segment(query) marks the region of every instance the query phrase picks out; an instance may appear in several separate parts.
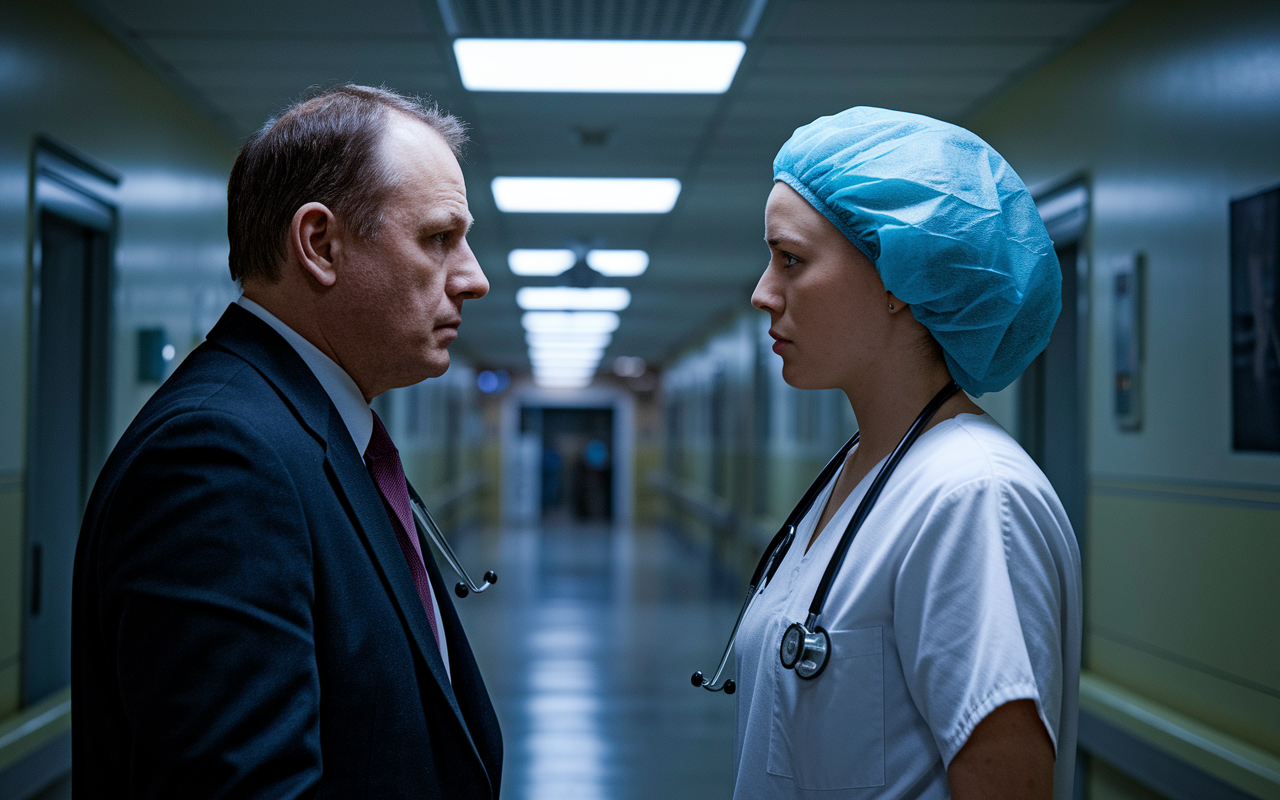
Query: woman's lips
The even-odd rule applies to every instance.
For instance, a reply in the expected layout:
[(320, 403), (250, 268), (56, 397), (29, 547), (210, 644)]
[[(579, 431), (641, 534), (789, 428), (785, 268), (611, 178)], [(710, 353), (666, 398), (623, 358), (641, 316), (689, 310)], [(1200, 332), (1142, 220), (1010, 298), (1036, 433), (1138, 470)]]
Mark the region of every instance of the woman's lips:
[(772, 350), (780, 355), (781, 355), (786, 347), (793, 343), (771, 330), (770, 329), (769, 335), (776, 340), (772, 346)]

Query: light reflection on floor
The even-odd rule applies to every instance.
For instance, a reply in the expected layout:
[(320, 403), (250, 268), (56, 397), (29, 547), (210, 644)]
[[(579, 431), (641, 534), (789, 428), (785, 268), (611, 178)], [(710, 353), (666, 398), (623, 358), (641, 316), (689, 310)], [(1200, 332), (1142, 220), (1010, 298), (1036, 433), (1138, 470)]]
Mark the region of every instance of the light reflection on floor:
[(620, 800), (632, 798), (727, 798), (731, 793), (734, 699), (693, 689), (688, 682), (692, 670), (713, 666), (737, 608), (734, 598), (712, 595), (708, 559), (663, 532), (555, 525), (541, 529), (470, 532), (458, 538), (459, 554), (473, 574), (494, 567), (501, 578), (491, 591), (456, 602), (503, 726), (505, 753), (502, 797), (508, 800)]

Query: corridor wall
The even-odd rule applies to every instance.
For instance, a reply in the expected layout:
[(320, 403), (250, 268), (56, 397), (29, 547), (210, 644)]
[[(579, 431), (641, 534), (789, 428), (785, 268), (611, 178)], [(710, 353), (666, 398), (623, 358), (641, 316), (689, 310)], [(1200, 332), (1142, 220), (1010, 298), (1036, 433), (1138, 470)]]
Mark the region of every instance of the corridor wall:
[[(1229, 203), (1280, 182), (1280, 5), (1257, 2), (1136, 2), (975, 115), (969, 125), (1002, 152), (1034, 188), (1084, 174), (1091, 188), (1093, 210), (1083, 246), (1091, 267), (1088, 426), (1089, 514), (1084, 539), (1086, 590), (1086, 676), (1108, 681), (1166, 708), (1250, 748), (1257, 764), (1280, 755), (1280, 585), (1274, 574), (1280, 559), (1280, 454), (1232, 450)], [(1121, 429), (1115, 412), (1113, 266), (1137, 254), (1146, 258), (1145, 356), (1143, 425), (1135, 431)], [(1266, 796), (1280, 796), (1280, 783), (1271, 783)]]
[[(64, 773), (69, 765), (70, 704), (66, 690), (24, 700), (24, 615), (30, 592), (31, 552), (26, 542), (30, 412), (51, 398), (32, 396), (33, 330), (39, 306), (34, 154), (42, 142), (119, 180), (106, 199), (116, 209), (109, 270), (106, 418), (102, 447), (108, 451), (141, 407), (240, 293), (227, 270), (226, 182), (238, 145), (167, 83), (67, 0), (8, 0), (0, 5), (0, 796), (22, 796)], [(387, 394), (378, 404), (400, 446), (407, 471), (447, 530), (472, 518), (485, 486), (474, 376), (463, 359), (457, 358), (444, 379)], [(171, 346), (157, 370), (142, 366), (143, 341)], [(48, 351), (39, 358), (56, 360), (64, 354)]]
[(772, 352), (768, 315), (747, 309), (723, 329), (708, 338), (702, 346), (683, 355), (663, 375), (664, 456), (659, 481), (668, 498), (670, 524), (698, 542), (709, 546), (731, 571), (748, 577), (759, 555), (811, 481), (834, 452), (857, 428), (846, 397), (840, 391), (801, 391), (788, 386), (781, 378), (781, 357)]
[(59, 0), (13, 0), (0, 5), (0, 718), (19, 710), (24, 497), (32, 296), (32, 159), (37, 136), (47, 137), (117, 172), (121, 180), (113, 199), (118, 209), (110, 299), (108, 440), (113, 443), (159, 382), (138, 379), (138, 331), (161, 329), (174, 348), (168, 371), (198, 342), (236, 292), (226, 268), (225, 185), (235, 150), (213, 125), (69, 3)]
[[(1086, 357), (1087, 513), (1080, 534), (1085, 563), (1086, 643), (1082, 709), (1123, 734), (1114, 750), (1102, 749), (1095, 759), (1084, 788), (1092, 798), (1280, 796), (1280, 580), (1280, 454), (1232, 450), (1230, 202), (1280, 183), (1280, 7), (1272, 2), (1137, 1), (958, 123), (969, 126), (1003, 153), (1038, 196), (1083, 177), (1091, 200), (1089, 223), (1078, 245), (1088, 273), (1081, 318), (1088, 320)], [(769, 352), (764, 315), (745, 312), (673, 362), (664, 377), (665, 464), (670, 523), (710, 547), (740, 575), (748, 573), (766, 542), (809, 480), (856, 425), (838, 393), (799, 392), (781, 383), (779, 359)], [(1116, 413), (1114, 269), (1137, 258), (1145, 262), (1145, 305), (1139, 316), (1144, 347), (1141, 426), (1131, 431)], [(977, 400), (1009, 431), (1021, 435), (1020, 385)]]

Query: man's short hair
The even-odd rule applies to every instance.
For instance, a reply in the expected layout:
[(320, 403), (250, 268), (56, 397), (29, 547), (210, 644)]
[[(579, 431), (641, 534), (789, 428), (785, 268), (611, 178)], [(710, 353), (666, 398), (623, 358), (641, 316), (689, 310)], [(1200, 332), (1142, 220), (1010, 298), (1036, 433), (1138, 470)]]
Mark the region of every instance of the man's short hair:
[(421, 98), (405, 96), (389, 90), (345, 83), (312, 94), (265, 123), (241, 148), (228, 183), (228, 226), (230, 272), (233, 280), (260, 279), (272, 282), (279, 280), (289, 227), (298, 208), (311, 201), (326, 205), (344, 226), (361, 238), (375, 238), (381, 223), (383, 203), (399, 178), (381, 156), (379, 147), (393, 111), (418, 119), (441, 136), (457, 158), (467, 139), (463, 122)]

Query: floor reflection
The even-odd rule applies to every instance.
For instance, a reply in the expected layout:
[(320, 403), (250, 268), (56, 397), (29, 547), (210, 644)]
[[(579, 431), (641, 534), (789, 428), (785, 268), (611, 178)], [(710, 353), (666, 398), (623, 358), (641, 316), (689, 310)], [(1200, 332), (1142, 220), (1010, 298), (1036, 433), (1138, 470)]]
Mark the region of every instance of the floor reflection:
[(494, 567), (501, 579), (491, 591), (456, 602), (501, 719), (506, 749), (502, 797), (514, 800), (620, 800), (624, 798), (718, 798), (731, 794), (733, 698), (695, 690), (688, 682), (692, 670), (713, 666), (736, 611), (736, 599), (710, 591), (708, 558), (660, 531), (635, 532), (599, 526), (550, 525), (538, 529), (473, 532), (457, 538), (459, 554), (472, 573)]

